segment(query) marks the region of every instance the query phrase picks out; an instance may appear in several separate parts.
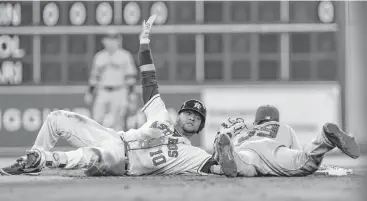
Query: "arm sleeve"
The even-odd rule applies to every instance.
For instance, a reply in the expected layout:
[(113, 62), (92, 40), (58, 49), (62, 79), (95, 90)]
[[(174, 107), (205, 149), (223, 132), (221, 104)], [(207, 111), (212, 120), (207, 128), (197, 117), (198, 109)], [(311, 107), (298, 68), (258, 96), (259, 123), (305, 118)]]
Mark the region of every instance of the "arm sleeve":
[(142, 82), (142, 95), (144, 106), (142, 110), (145, 114), (148, 121), (154, 117), (163, 112), (168, 115), (165, 105), (163, 101), (160, 96), (158, 89), (158, 83), (156, 77), (156, 72), (152, 57), (150, 48), (148, 44), (141, 44), (139, 50), (139, 66), (141, 74)]
[(294, 130), (290, 127), (289, 128), (290, 133), (291, 137), (291, 141), (292, 139), (291, 147), (289, 148), (296, 150), (303, 150), (303, 149), (300, 143), (299, 142), (299, 141)]
[(151, 52), (149, 45), (150, 44), (141, 44), (139, 50), (139, 55), (138, 53), (139, 61), (139, 67), (141, 72), (142, 82), (142, 93), (144, 104), (148, 103), (148, 101), (158, 94), (159, 94), (158, 89), (158, 83), (156, 77), (156, 72), (152, 57)]

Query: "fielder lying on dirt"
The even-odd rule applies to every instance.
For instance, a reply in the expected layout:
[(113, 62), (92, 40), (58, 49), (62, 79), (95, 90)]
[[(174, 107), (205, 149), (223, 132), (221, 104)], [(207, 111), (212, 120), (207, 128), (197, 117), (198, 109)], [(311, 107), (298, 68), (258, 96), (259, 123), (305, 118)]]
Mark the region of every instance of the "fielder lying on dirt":
[(219, 165), (213, 165), (211, 172), (218, 174), (223, 174), (229, 177), (278, 176), (306, 176), (315, 173), (319, 168), (326, 153), (337, 147), (345, 154), (354, 159), (358, 158), (360, 155), (359, 147), (354, 137), (350, 136), (340, 129), (336, 124), (330, 123), (326, 123), (322, 128), (320, 133), (309, 143), (302, 149), (292, 128), (285, 124), (279, 122), (279, 112), (275, 107), (269, 106), (262, 106), (257, 111), (253, 128), (249, 129), (241, 118), (222, 124), (221, 128), (214, 142), (214, 150), (213, 158), (219, 161)]
[[(194, 100), (186, 101), (179, 110), (176, 123), (171, 120), (164, 103), (159, 94), (156, 78), (156, 73), (149, 46), (149, 35), (155, 16), (151, 16), (144, 24), (140, 37), (139, 59), (142, 82), (144, 107), (142, 109), (147, 118), (147, 122), (139, 129), (132, 129), (126, 132), (117, 132), (111, 129), (104, 127), (93, 120), (75, 113), (64, 111), (55, 111), (48, 116), (40, 130), (32, 149), (26, 152), (26, 155), (20, 158), (13, 164), (0, 170), (1, 175), (18, 175), (22, 174), (33, 175), (39, 175), (43, 167), (69, 169), (84, 169), (87, 176), (111, 176), (134, 175), (196, 174), (210, 174), (210, 167), (214, 164), (218, 164), (207, 152), (197, 147), (192, 146), (189, 140), (192, 136), (198, 133), (204, 128), (206, 115), (206, 108), (200, 101)], [(68, 152), (50, 151), (61, 137), (78, 149)]]

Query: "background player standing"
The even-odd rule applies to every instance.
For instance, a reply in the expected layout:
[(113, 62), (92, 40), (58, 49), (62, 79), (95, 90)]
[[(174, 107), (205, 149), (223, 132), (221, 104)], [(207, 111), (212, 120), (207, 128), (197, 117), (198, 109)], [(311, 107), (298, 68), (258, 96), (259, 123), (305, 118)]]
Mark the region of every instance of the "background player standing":
[(108, 34), (101, 40), (105, 48), (97, 53), (95, 55), (89, 81), (89, 89), (85, 97), (85, 102), (90, 104), (94, 101), (92, 111), (94, 120), (103, 125), (118, 130), (122, 130), (124, 127), (124, 121), (121, 121), (121, 116), (125, 116), (129, 94), (133, 91), (134, 85), (136, 81), (136, 76), (137, 72), (134, 60), (131, 53), (121, 47), (122, 38), (118, 33), (111, 29)]

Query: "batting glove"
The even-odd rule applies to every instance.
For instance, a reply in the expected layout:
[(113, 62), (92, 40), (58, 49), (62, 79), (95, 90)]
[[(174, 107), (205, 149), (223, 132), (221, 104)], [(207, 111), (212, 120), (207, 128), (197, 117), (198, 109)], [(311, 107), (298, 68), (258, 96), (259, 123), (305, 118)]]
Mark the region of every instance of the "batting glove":
[(151, 28), (155, 20), (156, 16), (157, 15), (154, 15), (150, 16), (148, 20), (147, 21), (146, 23), (144, 19), (142, 26), (142, 30), (140, 34), (139, 41), (140, 39), (140, 44), (149, 44), (150, 40), (149, 38), (150, 34)]

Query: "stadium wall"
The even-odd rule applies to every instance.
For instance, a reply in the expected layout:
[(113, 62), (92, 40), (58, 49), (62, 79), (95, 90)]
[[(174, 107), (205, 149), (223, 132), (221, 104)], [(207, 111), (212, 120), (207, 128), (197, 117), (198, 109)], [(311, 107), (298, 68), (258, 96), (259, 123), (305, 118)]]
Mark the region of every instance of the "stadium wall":
[[(247, 123), (251, 123), (257, 107), (263, 104), (273, 104), (279, 108), (282, 121), (291, 125), (295, 130), (302, 141), (308, 140), (314, 136), (325, 121), (341, 122), (339, 85), (335, 83), (325, 84), (281, 84), (261, 84), (213, 85), (183, 85), (161, 86), (160, 91), (168, 109), (174, 114), (185, 100), (194, 98), (202, 100), (206, 103), (208, 110), (207, 122), (204, 131), (193, 139), (193, 145), (202, 147), (210, 151), (214, 137), (220, 124), (229, 117), (235, 117), (240, 116), (244, 117)], [(83, 98), (86, 86), (14, 86), (12, 87), (0, 87), (0, 147), (24, 147), (31, 146), (42, 123), (50, 112), (57, 109), (69, 110), (91, 117), (90, 106), (84, 103)], [(65, 146), (66, 142), (61, 142), (58, 146)]]

